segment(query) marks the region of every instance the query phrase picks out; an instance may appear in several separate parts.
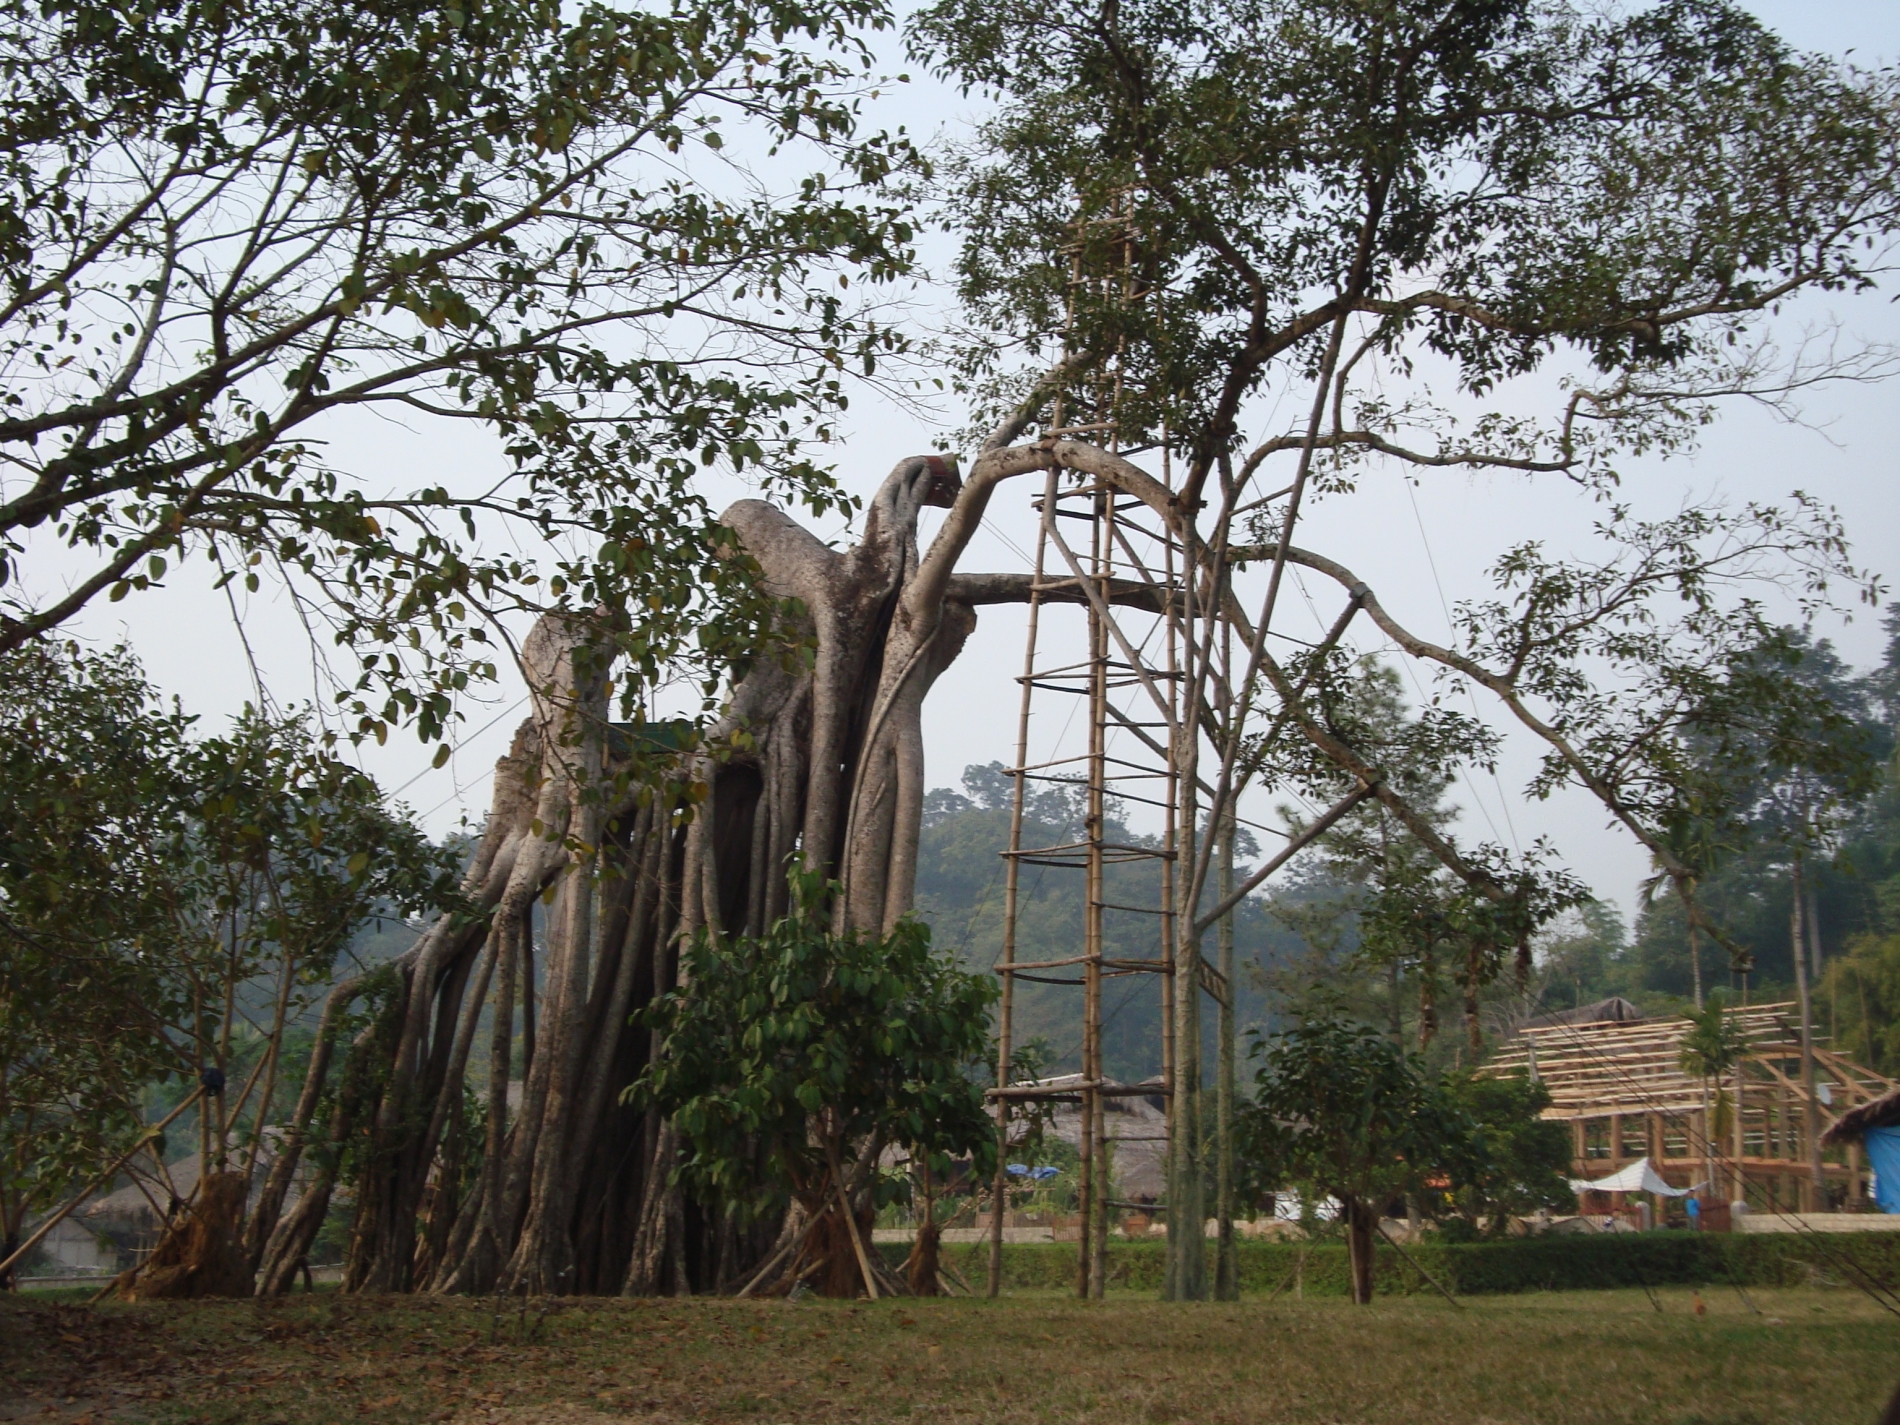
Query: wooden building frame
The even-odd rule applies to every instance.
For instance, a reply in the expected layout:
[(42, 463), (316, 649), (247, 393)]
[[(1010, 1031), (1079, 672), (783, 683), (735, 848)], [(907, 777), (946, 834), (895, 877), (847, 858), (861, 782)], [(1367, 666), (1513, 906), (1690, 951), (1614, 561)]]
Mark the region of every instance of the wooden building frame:
[[(1714, 1164), (1713, 1195), (1746, 1202), (1757, 1212), (1861, 1210), (1867, 1202), (1865, 1166), (1857, 1142), (1822, 1147), (1823, 1169), (1829, 1185), (1827, 1202), (1817, 1201), (1806, 1139), (1798, 1006), (1792, 1002), (1741, 1007), (1730, 1012), (1748, 1047), (1742, 1062), (1718, 1085), (1685, 1073), (1679, 1065), (1681, 1041), (1692, 1025), (1686, 1017), (1655, 1017), (1626, 1022), (1526, 1027), (1488, 1063), (1485, 1073), (1530, 1075), (1543, 1083), (1553, 1100), (1542, 1117), (1567, 1124), (1572, 1134), (1572, 1177), (1599, 1179), (1645, 1156), (1672, 1187), (1688, 1188), (1707, 1180)], [(1818, 1132), (1825, 1133), (1845, 1112), (1894, 1090), (1896, 1083), (1840, 1055), (1815, 1036)], [(1708, 1139), (1711, 1116), (1723, 1130), (1717, 1143)]]

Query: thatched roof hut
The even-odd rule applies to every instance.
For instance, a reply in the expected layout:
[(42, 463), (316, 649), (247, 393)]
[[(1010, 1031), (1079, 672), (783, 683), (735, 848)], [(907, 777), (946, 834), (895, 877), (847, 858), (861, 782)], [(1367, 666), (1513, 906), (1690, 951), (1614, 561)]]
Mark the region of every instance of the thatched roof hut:
[(195, 1153), (165, 1166), (162, 1171), (148, 1162), (128, 1163), (124, 1172), (129, 1181), (113, 1191), (104, 1194), (82, 1207), (76, 1216), (102, 1230), (156, 1232), (174, 1206), (190, 1199), (201, 1176), (200, 1156)]
[[(153, 1236), (179, 1206), (193, 1198), (202, 1175), (201, 1155), (194, 1153), (159, 1168), (148, 1159), (135, 1158), (124, 1167), (125, 1184), (90, 1201), (75, 1214), (89, 1228), (119, 1235)], [(250, 1182), (249, 1201), (254, 1204), (274, 1163), (276, 1129), (267, 1129)], [(294, 1177), (284, 1210), (293, 1207), (301, 1193), (307, 1162)], [(233, 1169), (242, 1169), (243, 1153), (233, 1154)]]
[(1537, 1028), (1615, 1023), (1637, 1023), (1644, 1017), (1638, 1006), (1622, 996), (1612, 996), (1605, 999), (1570, 1009), (1539, 1014), (1526, 1020), (1520, 1028)]
[(1823, 1146), (1839, 1145), (1864, 1137), (1869, 1130), (1900, 1126), (1900, 1088), (1848, 1110), (1822, 1135)]
[[(1168, 1145), (1167, 1118), (1159, 1096), (1160, 1084), (1155, 1082), (1156, 1094), (1115, 1094), (1104, 1101), (1106, 1127), (1112, 1147), (1112, 1173), (1116, 1193), (1126, 1200), (1158, 1202), (1166, 1193)], [(1079, 1152), (1084, 1134), (1079, 1092), (1074, 1098), (1055, 1098), (1049, 1131)], [(1037, 1081), (1041, 1087), (1057, 1090), (1083, 1082), (1082, 1074), (1070, 1074)], [(1110, 1087), (1143, 1089), (1148, 1083), (1125, 1085), (1108, 1080)]]
[(1844, 1111), (1821, 1137), (1824, 1146), (1858, 1143), (1874, 1173), (1874, 1197), (1882, 1212), (1900, 1215), (1900, 1087)]

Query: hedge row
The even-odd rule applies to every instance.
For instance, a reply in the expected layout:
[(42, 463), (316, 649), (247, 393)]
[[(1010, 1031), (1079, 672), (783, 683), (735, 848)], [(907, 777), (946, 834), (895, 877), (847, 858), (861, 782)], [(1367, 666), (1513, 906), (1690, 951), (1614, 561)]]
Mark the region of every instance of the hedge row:
[[(1849, 1284), (1858, 1276), (1900, 1289), (1900, 1233), (1705, 1234), (1682, 1231), (1656, 1231), (1642, 1234), (1558, 1235), (1468, 1244), (1422, 1244), (1405, 1248), (1414, 1262), (1454, 1294), (1479, 1294), (1673, 1285), (1801, 1285), (1819, 1281)], [(1343, 1243), (1241, 1242), (1239, 1246), (1242, 1286), (1247, 1293), (1290, 1292), (1342, 1296), (1348, 1293), (1347, 1253)], [(1004, 1285), (1018, 1290), (1065, 1290), (1074, 1285), (1077, 1248), (1071, 1244), (1014, 1244), (1004, 1247)], [(1109, 1283), (1112, 1288), (1158, 1292), (1163, 1272), (1163, 1243), (1135, 1242), (1109, 1245)], [(1377, 1250), (1375, 1291), (1392, 1295), (1432, 1291), (1413, 1264), (1383, 1242)], [(944, 1258), (979, 1290), (988, 1266), (986, 1244), (956, 1244), (943, 1247)], [(902, 1261), (904, 1247), (885, 1247), (894, 1261)]]

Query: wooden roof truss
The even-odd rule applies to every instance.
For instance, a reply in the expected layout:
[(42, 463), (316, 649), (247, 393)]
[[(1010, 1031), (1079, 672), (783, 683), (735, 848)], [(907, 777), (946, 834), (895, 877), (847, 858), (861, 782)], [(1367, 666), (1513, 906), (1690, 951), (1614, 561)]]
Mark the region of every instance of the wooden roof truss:
[[(1692, 1025), (1685, 1016), (1620, 1023), (1527, 1027), (1486, 1066), (1488, 1074), (1529, 1073), (1542, 1081), (1553, 1099), (1543, 1117), (1565, 1121), (1648, 1114), (1673, 1115), (1698, 1111), (1704, 1106), (1705, 1081), (1684, 1072), (1679, 1063), (1681, 1041)], [(1730, 1011), (1749, 1045), (1743, 1068), (1745, 1111), (1756, 1106), (1755, 1086), (1800, 1102), (1801, 1055), (1797, 1005), (1777, 1002)], [(1818, 1084), (1826, 1086), (1826, 1098), (1818, 1105), (1825, 1128), (1848, 1109), (1894, 1090), (1895, 1082), (1858, 1065), (1818, 1040), (1814, 1048)], [(1725, 1087), (1733, 1089), (1733, 1076), (1725, 1076)]]

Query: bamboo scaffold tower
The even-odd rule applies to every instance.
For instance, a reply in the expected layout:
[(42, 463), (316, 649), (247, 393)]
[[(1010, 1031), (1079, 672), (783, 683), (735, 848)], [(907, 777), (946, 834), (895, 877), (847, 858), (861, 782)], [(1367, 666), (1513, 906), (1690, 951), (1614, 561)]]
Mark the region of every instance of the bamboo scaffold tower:
[[(1209, 993), (1220, 1007), (1223, 1107), (1232, 1080), (1231, 914), (1222, 927), (1223, 970), (1207, 965), (1182, 929), (1180, 868), (1194, 855), (1193, 747), (1200, 721), (1185, 712), (1190, 644), (1182, 544), (1144, 505), (1094, 478), (1051, 470), (1035, 506), (1039, 516), (1020, 690), (1012, 811), (1005, 872), (996, 1085), (992, 1090), (1000, 1153), (991, 1204), (988, 1291), (1000, 1292), (1012, 1110), (1037, 1102), (1077, 1103), (1081, 1122), (1077, 1296), (1099, 1300), (1105, 1292), (1113, 1190), (1114, 1101), (1126, 1097), (1160, 1097), (1166, 1106), (1172, 1182), (1185, 1155), (1199, 1175), (1200, 993)], [(1067, 986), (1081, 1052), (1080, 1073), (1049, 1081), (1016, 1082), (1012, 1070), (1019, 982)], [(1085, 889), (1082, 940), (1076, 953), (1032, 961), (1017, 957), (1025, 868), (1040, 874), (1082, 874)], [(1159, 1062), (1132, 1082), (1113, 1082), (1105, 1070), (1104, 984), (1131, 977), (1149, 986), (1160, 1002)], [(1071, 254), (1071, 304), (1083, 283), (1102, 283), (1123, 301), (1140, 301), (1134, 282), (1132, 205), (1123, 200), (1107, 217), (1078, 221)], [(1114, 361), (1084, 390), (1057, 402), (1050, 436), (1082, 434), (1118, 453), (1121, 369)], [(1080, 791), (1085, 815), (1077, 838), (1051, 845), (1024, 844), (1025, 805), (1035, 783), (1069, 784)], [(1040, 758), (1031, 732), (1038, 708), (1072, 706), (1079, 699), (1087, 733), (1083, 751)], [(1157, 892), (1145, 904), (1111, 899), (1110, 867), (1153, 862)], [(1048, 637), (1045, 604), (1086, 605), (1084, 656)], [(1160, 825), (1157, 834), (1110, 840), (1108, 810), (1115, 803), (1134, 804)], [(1148, 954), (1111, 956), (1109, 929), (1142, 930), (1113, 938), (1152, 947)], [(1086, 250), (1115, 254), (1102, 272), (1086, 271)], [(1196, 1257), (1203, 1252), (1198, 1205), (1191, 1223)], [(1222, 1231), (1229, 1237), (1227, 1194), (1222, 1193)], [(1170, 470), (1164, 435), (1161, 452), (1164, 484)]]

